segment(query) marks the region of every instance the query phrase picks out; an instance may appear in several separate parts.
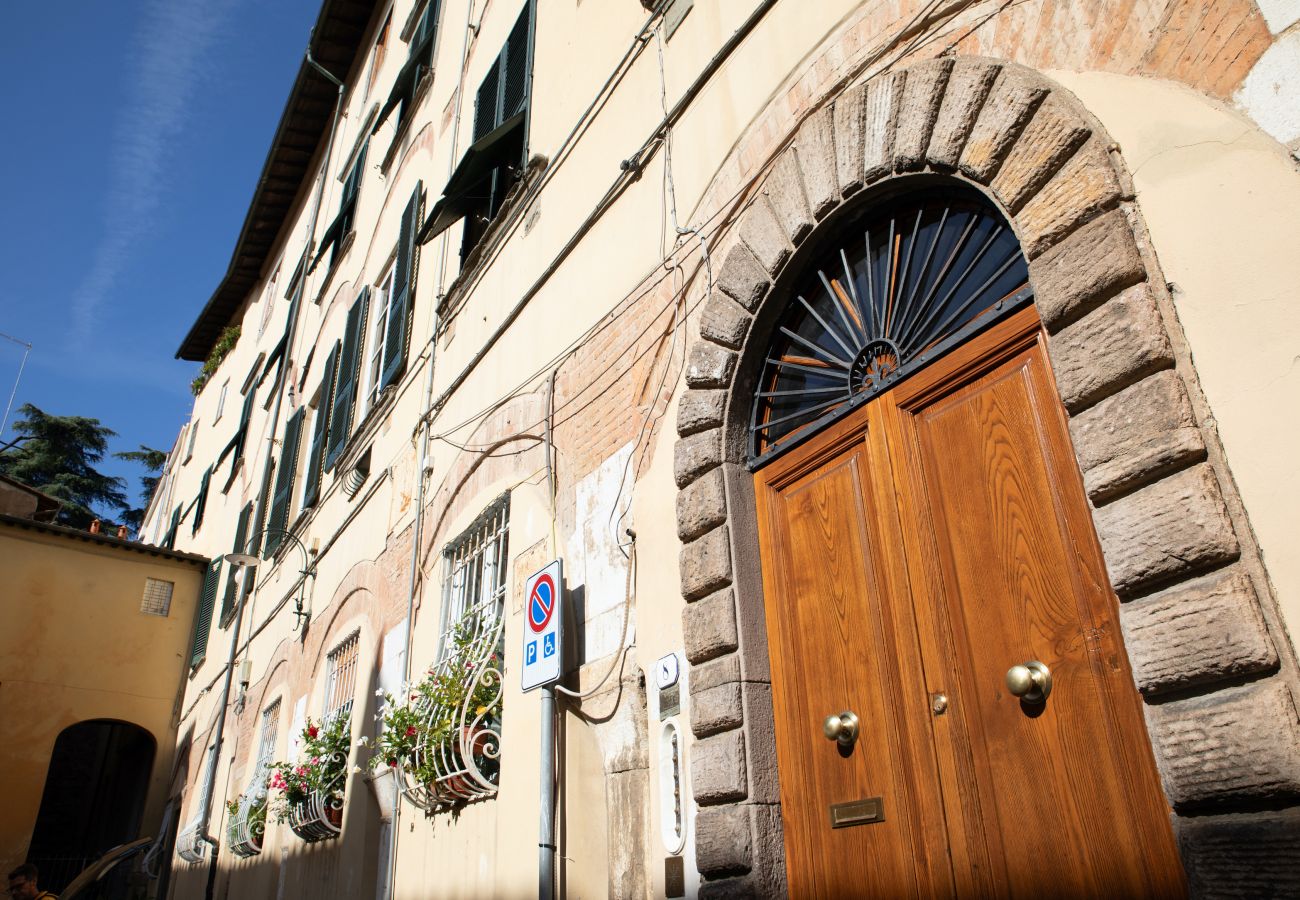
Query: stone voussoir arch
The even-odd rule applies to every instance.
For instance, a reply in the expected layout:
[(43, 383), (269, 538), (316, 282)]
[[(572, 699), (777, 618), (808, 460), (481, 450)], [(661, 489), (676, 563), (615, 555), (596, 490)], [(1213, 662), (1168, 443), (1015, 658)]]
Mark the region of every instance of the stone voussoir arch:
[[(1167, 797), (1178, 814), (1259, 810), (1300, 793), (1300, 725), (1260, 604), (1269, 589), (1248, 532), (1229, 510), (1241, 508), (1230, 475), (1216, 453), (1217, 435), (1196, 411), (1199, 388), (1189, 360), (1177, 353), (1161, 306), (1168, 301), (1116, 148), (1105, 131), (1069, 92), (1030, 69), (1008, 61), (970, 57), (928, 59), (850, 86), (804, 119), (740, 214), (699, 321), (679, 404), (674, 464), (686, 657), (691, 667), (692, 789), (697, 807), (696, 861), (708, 892), (777, 894), (784, 890), (784, 863), (752, 481), (744, 464), (754, 360), (765, 345), (783, 277), (802, 263), (800, 249), (819, 224), (857, 206), (858, 198), (912, 174), (935, 173), (977, 189), (999, 206), (1020, 239), (1109, 577), (1120, 600), (1126, 643)], [(1264, 813), (1228, 834), (1209, 817), (1176, 819), (1184, 856), (1195, 887), (1248, 863), (1232, 861), (1232, 846), (1300, 840), (1300, 819), (1277, 825)]]

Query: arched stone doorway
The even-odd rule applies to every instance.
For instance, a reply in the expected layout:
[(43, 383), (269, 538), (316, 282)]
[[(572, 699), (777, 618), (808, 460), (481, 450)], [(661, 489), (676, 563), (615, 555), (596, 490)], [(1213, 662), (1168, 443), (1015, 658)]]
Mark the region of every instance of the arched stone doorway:
[(67, 727), (56, 738), (27, 860), (39, 867), (41, 888), (58, 894), (83, 868), (113, 847), (138, 838), (156, 747), (153, 737), (140, 726), (113, 720), (89, 720)]
[[(1226, 760), (1240, 750), (1233, 741), (1256, 716), (1285, 715), (1291, 701), (1285, 684), (1262, 676), (1276, 669), (1278, 660), (1257, 605), (1262, 572), (1243, 561), (1231, 479), (1212, 450), (1216, 439), (1192, 411), (1197, 382), (1189, 359), (1177, 353), (1161, 307), (1164, 287), (1133, 229), (1138, 218), (1117, 153), (1100, 127), (1068, 94), (1024, 67), (992, 60), (960, 58), (926, 61), (850, 88), (805, 120), (739, 218), (702, 317), (680, 404), (675, 465), (687, 653), (692, 665), (693, 790), (697, 804), (697, 863), (717, 889), (783, 890), (785, 867), (773, 729), (770, 664), (753, 483), (747, 463), (751, 404), (765, 349), (793, 278), (811, 260), (820, 237), (868, 194), (925, 175), (939, 176), (985, 194), (1004, 213), (1024, 250), (1055, 378), (1110, 586), (1124, 603), (1125, 643), (1138, 687), (1147, 697), (1174, 698), (1144, 710), (1168, 800), (1177, 812), (1233, 802), (1232, 776), (1200, 764), (1205, 755)], [(1195, 869), (1197, 850), (1183, 831), (1184, 854)], [(1217, 641), (1226, 620), (1233, 624), (1232, 641)], [(1171, 692), (1194, 690), (1185, 702)]]

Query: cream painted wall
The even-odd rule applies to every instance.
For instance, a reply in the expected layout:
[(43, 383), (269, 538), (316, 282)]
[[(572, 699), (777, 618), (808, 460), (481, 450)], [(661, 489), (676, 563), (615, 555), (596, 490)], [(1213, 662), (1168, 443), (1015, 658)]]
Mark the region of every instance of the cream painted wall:
[[(155, 836), (169, 792), (176, 734), (176, 709), (184, 680), (194, 613), (204, 569), (202, 563), (94, 544), (72, 535), (42, 533), (0, 523), (0, 561), (4, 601), (0, 603), (0, 744), (5, 750), (0, 786), (0, 871), (6, 872), (24, 861), (41, 802), (50, 756), (58, 735), (69, 726), (91, 719), (116, 719), (138, 725), (150, 733), (157, 745), (141, 827), (141, 836)], [(166, 618), (140, 612), (147, 577), (174, 582), (171, 606)]]
[(1236, 481), (1274, 586), (1286, 627), (1292, 636), (1300, 634), (1300, 557), (1294, 549), (1300, 532), (1300, 480), (1296, 476), (1296, 450), (1300, 430), (1293, 413), (1300, 405), (1300, 172), (1283, 147), (1244, 117), (1183, 86), (1169, 82), (1099, 73), (1057, 73), (1049, 73), (1077, 94), (1117, 140), (1132, 175), (1139, 205), (1165, 276), (1172, 283), (1175, 306)]

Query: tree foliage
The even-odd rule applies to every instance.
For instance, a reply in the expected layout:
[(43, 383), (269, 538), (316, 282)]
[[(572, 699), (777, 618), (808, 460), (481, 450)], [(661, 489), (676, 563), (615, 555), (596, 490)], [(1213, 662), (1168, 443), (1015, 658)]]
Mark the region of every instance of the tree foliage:
[(115, 453), (114, 457), (124, 461), (137, 463), (144, 467), (146, 474), (140, 476), (141, 492), (141, 505), (137, 508), (126, 508), (122, 514), (123, 521), (131, 527), (132, 531), (138, 533), (150, 501), (157, 487), (168, 456), (166, 452), (140, 444), (138, 450), (126, 451)]
[(63, 505), (56, 519), (61, 524), (79, 528), (86, 528), (98, 514), (96, 509), (115, 512), (128, 508), (124, 480), (98, 471), (95, 466), (102, 461), (107, 450), (108, 440), (117, 434), (94, 418), (50, 415), (28, 402), (19, 409), (20, 418), (14, 422), (14, 430), (20, 437), (19, 443), (0, 454), (0, 473), (35, 488), (58, 499)]

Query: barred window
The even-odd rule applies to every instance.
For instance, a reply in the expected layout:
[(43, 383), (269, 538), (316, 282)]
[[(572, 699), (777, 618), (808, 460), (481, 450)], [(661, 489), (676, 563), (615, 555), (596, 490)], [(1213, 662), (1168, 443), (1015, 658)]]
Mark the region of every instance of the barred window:
[(140, 609), (141, 613), (163, 617), (168, 617), (174, 588), (174, 582), (146, 577), (144, 591)]
[(327, 659), (327, 676), (324, 701), (323, 720), (330, 721), (336, 716), (345, 716), (349, 714), (352, 706), (359, 654), (359, 632), (354, 632), (331, 651)]
[(258, 754), (255, 769), (255, 779), (259, 785), (265, 781), (265, 776), (273, 759), (281, 707), (281, 703), (278, 698), (268, 707), (262, 713)]
[(455, 636), (458, 629), (469, 629), (480, 633), (492, 630), (492, 624), (499, 621), (503, 616), (509, 515), (509, 495), (505, 494), (491, 504), (467, 530), (444, 550), (445, 567), (442, 630), (439, 643), (439, 660), (455, 650)]

